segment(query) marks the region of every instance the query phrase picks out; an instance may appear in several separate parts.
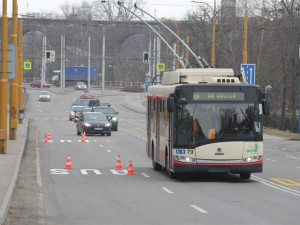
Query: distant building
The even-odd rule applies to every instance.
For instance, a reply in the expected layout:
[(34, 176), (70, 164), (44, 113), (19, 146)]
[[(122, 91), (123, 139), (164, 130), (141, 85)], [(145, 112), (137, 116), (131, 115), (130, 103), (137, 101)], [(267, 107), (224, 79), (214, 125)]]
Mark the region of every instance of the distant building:
[(221, 0), (221, 14), (222, 22), (226, 24), (232, 23), (232, 22), (236, 20), (236, 0)]

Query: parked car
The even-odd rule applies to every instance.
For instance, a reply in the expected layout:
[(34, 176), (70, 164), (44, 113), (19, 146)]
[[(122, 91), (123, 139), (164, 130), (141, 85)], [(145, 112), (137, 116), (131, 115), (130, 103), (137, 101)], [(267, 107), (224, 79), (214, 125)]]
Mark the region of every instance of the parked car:
[(80, 98), (81, 99), (93, 99), (93, 97), (91, 93), (85, 93), (81, 95)]
[(46, 101), (50, 102), (51, 100), (51, 96), (49, 92), (50, 91), (41, 91), (39, 97), (39, 101)]
[(44, 82), (42, 86), (44, 87), (42, 88), (50, 88), (51, 85), (49, 83), (45, 82)]
[(81, 135), (84, 131), (87, 134), (100, 134), (102, 135), (107, 134), (107, 136), (111, 136), (111, 125), (107, 119), (102, 113), (96, 112), (84, 112), (79, 114), (79, 119), (77, 122), (77, 135)]
[(75, 91), (80, 90), (84, 90), (88, 87), (87, 86), (85, 83), (81, 82), (77, 82), (74, 87), (74, 89)]
[(100, 100), (98, 98), (94, 98), (92, 99), (76, 99), (74, 103), (72, 104), (75, 105), (81, 106), (92, 107), (99, 106), (100, 104)]
[(118, 119), (117, 114), (119, 113), (115, 111), (112, 107), (103, 106), (93, 107), (93, 112), (99, 112), (103, 113), (111, 124), (111, 129), (115, 131), (119, 130), (118, 129)]
[(35, 88), (33, 87), (41, 88), (41, 81), (39, 80), (34, 80), (36, 81), (32, 81), (30, 84), (30, 87)]

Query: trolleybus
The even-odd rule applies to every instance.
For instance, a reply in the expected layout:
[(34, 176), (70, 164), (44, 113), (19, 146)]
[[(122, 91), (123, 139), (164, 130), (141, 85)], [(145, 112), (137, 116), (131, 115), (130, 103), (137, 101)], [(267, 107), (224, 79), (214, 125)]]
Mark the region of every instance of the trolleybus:
[(266, 96), (257, 85), (246, 85), (244, 75), (234, 75), (233, 69), (217, 69), (207, 68), (205, 69), (181, 69), (170, 72), (165, 72), (160, 85), (154, 85), (149, 87), (147, 95), (147, 155), (152, 161), (154, 170), (166, 170), (170, 177), (175, 177), (178, 173), (201, 172), (226, 173), (239, 174), (241, 179), (249, 179), (252, 173), (262, 172), (263, 168), (263, 115), (269, 114), (269, 106)]

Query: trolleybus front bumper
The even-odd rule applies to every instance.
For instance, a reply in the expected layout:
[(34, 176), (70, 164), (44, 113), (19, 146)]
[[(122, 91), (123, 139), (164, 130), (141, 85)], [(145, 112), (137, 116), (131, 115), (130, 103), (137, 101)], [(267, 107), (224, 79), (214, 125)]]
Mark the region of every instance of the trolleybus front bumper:
[(202, 172), (223, 173), (230, 173), (234, 174), (243, 173), (257, 173), (262, 172), (263, 168), (263, 160), (257, 161), (259, 162), (243, 163), (189, 163), (181, 162), (174, 160), (174, 165), (173, 172), (176, 173)]

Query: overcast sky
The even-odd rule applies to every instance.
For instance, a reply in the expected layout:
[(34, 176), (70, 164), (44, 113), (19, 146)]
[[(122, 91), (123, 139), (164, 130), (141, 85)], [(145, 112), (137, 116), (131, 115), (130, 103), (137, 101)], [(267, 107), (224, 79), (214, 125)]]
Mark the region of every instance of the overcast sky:
[[(159, 18), (164, 17), (177, 19), (181, 19), (185, 15), (188, 10), (193, 10), (197, 4), (193, 3), (189, 0), (146, 0), (146, 9), (150, 14), (155, 15)], [(25, 14), (28, 12), (43, 12), (54, 11), (60, 14), (59, 6), (65, 2), (74, 3), (78, 3), (83, 0), (18, 0), (19, 14)], [(8, 4), (8, 16), (11, 17), (12, 7), (12, 0), (7, 0)], [(215, 0), (200, 0), (210, 4), (213, 6)], [(0, 5), (1, 11), (2, 16), (2, 0)], [(216, 0), (217, 4), (220, 4), (221, 0)], [(88, 0), (86, 1), (92, 1)]]

